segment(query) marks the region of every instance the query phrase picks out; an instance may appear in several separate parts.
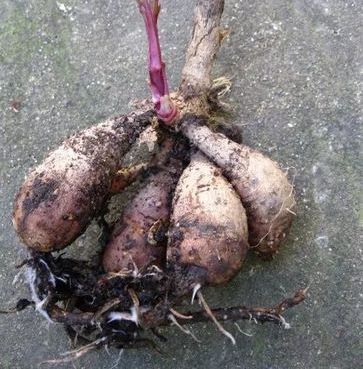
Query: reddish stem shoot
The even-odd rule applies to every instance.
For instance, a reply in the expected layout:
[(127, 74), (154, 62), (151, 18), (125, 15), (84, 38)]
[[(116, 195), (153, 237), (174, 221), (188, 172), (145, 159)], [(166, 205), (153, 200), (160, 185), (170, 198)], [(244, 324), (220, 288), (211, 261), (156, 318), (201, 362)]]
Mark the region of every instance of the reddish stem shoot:
[(157, 24), (160, 7), (159, 0), (137, 0), (140, 12), (142, 14), (145, 24), (148, 42), (148, 64), (150, 80), (150, 86), (155, 110), (158, 116), (165, 124), (170, 125), (178, 116), (178, 110), (177, 108), (170, 98), (168, 85), (165, 68), (165, 64), (162, 60), (160, 45), (159, 41)]

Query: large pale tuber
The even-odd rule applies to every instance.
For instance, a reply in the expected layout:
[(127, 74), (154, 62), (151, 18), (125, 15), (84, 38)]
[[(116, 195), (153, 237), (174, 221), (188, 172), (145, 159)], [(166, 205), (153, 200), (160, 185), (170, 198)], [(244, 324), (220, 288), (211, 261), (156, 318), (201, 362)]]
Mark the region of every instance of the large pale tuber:
[(207, 156), (223, 169), (223, 173), (230, 181), (240, 196), (247, 213), (248, 221), (250, 247), (262, 256), (269, 257), (275, 253), (288, 232), (294, 215), (293, 210), (295, 203), (292, 186), (289, 182), (285, 173), (279, 168), (278, 164), (265, 156), (261, 153), (246, 146), (232, 141), (222, 134), (213, 132), (194, 117), (184, 119), (182, 126), (182, 132)]
[(206, 270), (206, 283), (216, 284), (225, 282), (232, 278), (239, 270), (246, 254), (248, 238), (247, 221), (245, 211), (237, 194), (233, 188), (223, 176), (220, 170), (201, 153), (197, 152), (193, 155), (190, 163), (180, 178), (174, 195), (167, 257), (169, 264), (176, 264), (197, 266)]
[(152, 111), (141, 114), (133, 114), (112, 119), (81, 131), (65, 141), (59, 148), (49, 154), (45, 161), (31, 172), (21, 187), (15, 199), (13, 218), (14, 227), (22, 240), (26, 245), (39, 251), (51, 251), (61, 249), (68, 245), (81, 234), (94, 216), (101, 211), (110, 195), (112, 178), (120, 167), (123, 157), (140, 133), (150, 122), (154, 115)]

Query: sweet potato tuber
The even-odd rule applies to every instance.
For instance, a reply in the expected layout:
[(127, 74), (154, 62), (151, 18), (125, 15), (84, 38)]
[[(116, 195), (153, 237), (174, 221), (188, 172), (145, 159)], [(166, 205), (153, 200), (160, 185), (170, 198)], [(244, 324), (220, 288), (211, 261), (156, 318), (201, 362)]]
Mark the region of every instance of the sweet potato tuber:
[(202, 153), (198, 152), (193, 155), (190, 163), (180, 178), (174, 195), (167, 257), (169, 263), (198, 266), (207, 270), (207, 283), (216, 284), (225, 282), (232, 278), (239, 270), (244, 259), (248, 247), (247, 243), (248, 235), (246, 214), (239, 198), (234, 189), (222, 175), (221, 170), (211, 163)]
[(174, 139), (167, 139), (163, 144), (160, 152), (154, 160), (158, 165), (163, 167), (163, 169), (155, 168), (156, 172), (148, 177), (144, 186), (129, 203), (120, 220), (116, 224), (104, 252), (103, 259), (103, 264), (105, 271), (112, 272), (124, 271), (129, 272), (135, 269), (144, 269), (152, 264), (162, 267), (165, 261), (166, 255), (166, 231), (169, 223), (169, 219), (172, 196), (178, 179), (182, 171), (182, 161), (176, 158), (170, 156), (175, 144)]
[(26, 245), (39, 251), (51, 251), (64, 248), (79, 236), (92, 219), (103, 207), (110, 194), (111, 182), (114, 175), (119, 168), (123, 157), (140, 133), (150, 122), (155, 115), (150, 111), (142, 114), (133, 114), (112, 119), (86, 129), (69, 138), (57, 149), (49, 154), (45, 161), (30, 173), (17, 194), (14, 205), (13, 220), (14, 227), (22, 240)]
[(240, 196), (247, 213), (249, 232), (249, 246), (262, 256), (269, 257), (274, 254), (288, 233), (294, 214), (292, 210), (295, 204), (293, 189), (286, 176), (281, 170), (276, 163), (259, 152), (241, 144), (232, 141), (222, 134), (212, 132), (207, 126), (202, 125), (198, 119), (193, 118), (185, 120), (182, 126), (183, 133), (205, 154), (219, 166), (223, 169), (224, 174), (234, 186)]

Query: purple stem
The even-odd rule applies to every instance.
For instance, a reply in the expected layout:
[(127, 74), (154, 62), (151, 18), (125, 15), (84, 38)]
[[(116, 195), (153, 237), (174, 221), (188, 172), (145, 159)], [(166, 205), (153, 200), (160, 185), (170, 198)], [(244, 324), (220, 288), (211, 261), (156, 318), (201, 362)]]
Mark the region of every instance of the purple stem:
[(158, 32), (157, 24), (160, 7), (159, 0), (138, 0), (139, 8), (144, 20), (146, 29), (149, 50), (148, 51), (148, 64), (150, 80), (150, 86), (155, 110), (159, 118), (165, 123), (170, 125), (178, 116), (178, 110), (177, 108), (170, 98), (165, 68), (165, 64), (162, 60)]

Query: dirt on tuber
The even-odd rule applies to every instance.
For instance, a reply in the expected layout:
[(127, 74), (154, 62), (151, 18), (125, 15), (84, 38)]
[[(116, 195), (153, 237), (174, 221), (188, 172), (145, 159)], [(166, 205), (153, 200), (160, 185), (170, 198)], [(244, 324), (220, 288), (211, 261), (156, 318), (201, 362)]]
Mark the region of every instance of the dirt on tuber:
[[(151, 173), (145, 180), (144, 186), (129, 203), (121, 218), (115, 225), (105, 249), (103, 256), (103, 267), (108, 272), (117, 272), (122, 271), (128, 273), (133, 271), (144, 270), (149, 266), (154, 265), (164, 268), (166, 256), (167, 233), (172, 199), (177, 180), (183, 170), (183, 160), (177, 157), (175, 148), (178, 144), (171, 137), (163, 142), (158, 159), (158, 166), (150, 169)], [(165, 163), (166, 155), (168, 157)]]
[(239, 271), (246, 254), (248, 246), (248, 239), (247, 220), (245, 211), (237, 194), (233, 188), (223, 176), (221, 171), (200, 152), (196, 152), (192, 156), (190, 164), (184, 171), (180, 178), (175, 192), (169, 232), (168, 257), (168, 263), (197, 266), (206, 270), (206, 283), (215, 284), (227, 282)]
[(110, 196), (112, 179), (120, 168), (123, 157), (145, 127), (150, 124), (151, 120), (155, 115), (152, 111), (144, 113), (133, 113), (128, 116), (117, 117), (86, 129), (69, 138), (57, 149), (49, 154), (42, 164), (41, 164), (30, 173), (18, 192), (14, 203), (13, 220), (14, 227), (24, 244), (38, 251), (52, 251), (64, 248), (82, 234), (89, 223), (104, 207), (106, 202)]
[(236, 190), (240, 197), (247, 214), (249, 233), (249, 243), (251, 248), (263, 257), (268, 258), (278, 251), (280, 245), (287, 235), (295, 214), (293, 210), (295, 205), (293, 187), (289, 182), (285, 173), (279, 168), (278, 164), (261, 153), (245, 145), (234, 142), (222, 134), (214, 132), (203, 124), (203, 120), (191, 116), (185, 119), (181, 127), (182, 131), (191, 141), (198, 148), (223, 170), (223, 174), (227, 177)]

